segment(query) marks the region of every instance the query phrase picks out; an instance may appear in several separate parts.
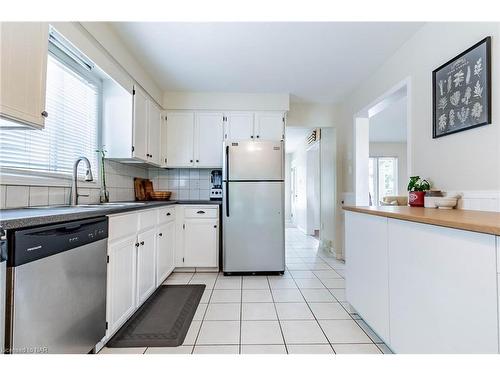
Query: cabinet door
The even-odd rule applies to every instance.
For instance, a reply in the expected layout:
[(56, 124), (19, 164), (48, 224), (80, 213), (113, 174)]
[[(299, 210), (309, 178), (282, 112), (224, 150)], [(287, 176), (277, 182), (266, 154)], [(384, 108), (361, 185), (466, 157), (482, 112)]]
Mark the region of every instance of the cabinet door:
[(222, 167), (223, 127), (223, 113), (196, 113), (195, 140), (195, 167)]
[(157, 256), (157, 269), (156, 286), (159, 286), (168, 276), (174, 270), (174, 255), (175, 233), (175, 221), (173, 220), (158, 227)]
[(133, 157), (145, 161), (149, 161), (147, 156), (148, 140), (148, 104), (149, 100), (144, 91), (136, 87), (134, 96), (133, 117), (134, 118), (133, 125)]
[(260, 140), (264, 140), (279, 141), (284, 139), (284, 117), (283, 113), (279, 112), (259, 112), (255, 114), (255, 138)]
[(193, 146), (194, 146), (194, 112), (168, 112), (167, 117), (167, 166), (172, 167), (188, 167), (193, 166), (194, 162)]
[(165, 119), (166, 117), (166, 112), (161, 112), (161, 119), (160, 123), (161, 129), (160, 139), (161, 137), (160, 146), (161, 156), (160, 160), (160, 164), (162, 167), (166, 167), (167, 157), (167, 123)]
[(136, 302), (136, 237), (134, 235), (110, 244), (108, 248), (109, 261), (108, 265), (107, 286), (107, 306), (108, 336), (115, 332), (132, 314), (135, 310)]
[(391, 348), (398, 353), (456, 353), (498, 353), (497, 284), (495, 238), (491, 235), (391, 219), (389, 219), (388, 229)]
[(162, 123), (161, 118), (161, 111), (159, 107), (153, 102), (150, 99), (148, 102), (149, 107), (148, 114), (148, 124), (149, 122), (148, 131), (148, 158), (149, 162), (156, 165), (160, 165), (161, 157), (160, 151), (161, 133), (161, 127)]
[(254, 113), (250, 112), (231, 112), (226, 114), (226, 120), (225, 139), (228, 141), (232, 141), (249, 140), (254, 138)]
[(138, 234), (138, 241), (139, 245), (137, 248), (137, 306), (141, 305), (150, 295), (154, 291), (156, 284), (156, 228)]
[(218, 253), (218, 220), (200, 219), (185, 219), (184, 240), (184, 267), (217, 267)]
[(15, 22), (2, 22), (0, 26), (0, 54), (1, 58), (0, 71), (0, 112), (2, 116), (42, 129), (44, 125), (45, 118), (42, 114), (45, 110), (46, 79), (48, 48), (48, 24), (40, 22), (23, 23)]
[(389, 324), (389, 307), (387, 237), (387, 218), (351, 212), (346, 212), (345, 216), (346, 282), (346, 297), (348, 301), (386, 343), (390, 345)]

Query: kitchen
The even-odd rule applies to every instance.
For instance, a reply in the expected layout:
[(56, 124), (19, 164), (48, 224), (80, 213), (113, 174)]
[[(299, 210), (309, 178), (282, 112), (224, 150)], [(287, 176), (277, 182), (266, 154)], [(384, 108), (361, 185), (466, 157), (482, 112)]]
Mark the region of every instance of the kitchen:
[[(304, 354), (499, 353), (498, 226), (498, 161), (498, 138), (495, 116), (472, 130), (437, 139), (423, 128), (431, 123), (431, 72), (478, 41), (491, 40), (483, 64), (490, 75), (484, 95), (499, 82), (489, 59), (497, 55), (499, 23), (457, 23), (447, 51), (438, 53), (431, 48), (432, 35), (451, 25), (431, 22), (355, 23), (238, 24), (153, 22), (35, 22), (1, 23), (0, 183), (1, 269), (2, 352), (9, 354)], [(359, 130), (368, 110), (398, 90), (405, 85), (408, 126), (408, 177), (419, 172), (451, 196), (458, 196), (458, 208), (447, 211), (429, 208), (369, 206), (364, 170), (369, 155)], [(314, 234), (302, 229), (289, 210), (291, 161), (287, 133), (300, 127), (299, 147), (329, 158), (318, 168), (319, 204)], [(455, 155), (472, 178), (462, 182), (456, 165), (440, 157), (441, 170), (424, 150), (426, 146), (438, 156), (466, 145), (466, 135), (485, 144), (475, 155), (482, 165), (472, 167), (474, 156)], [(334, 57), (354, 50), (338, 36), (343, 33), (362, 44), (364, 66), (355, 65), (358, 58), (353, 52), (344, 62)], [(245, 66), (243, 51), (269, 56), (268, 61)], [(427, 55), (420, 63), (403, 64), (416, 48), (425, 46)], [(326, 34), (332, 50), (324, 53), (325, 44), (309, 47), (310, 40)], [(286, 48), (271, 49), (277, 42), (298, 44), (278, 63)], [(370, 42), (369, 35), (387, 41), (376, 47)], [(347, 75), (325, 73), (329, 64)], [(236, 52), (229, 60), (219, 53), (227, 49)], [(310, 47), (315, 63), (303, 58)], [(467, 304), (455, 287), (473, 301)], [(470, 318), (480, 312), (480, 324)], [(261, 68), (270, 74), (257, 76)]]

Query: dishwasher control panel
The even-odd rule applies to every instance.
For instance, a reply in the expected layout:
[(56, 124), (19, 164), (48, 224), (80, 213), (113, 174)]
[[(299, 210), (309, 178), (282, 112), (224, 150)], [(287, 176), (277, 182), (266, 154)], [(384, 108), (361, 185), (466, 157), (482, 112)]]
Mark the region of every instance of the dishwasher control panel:
[(14, 267), (82, 246), (97, 241), (106, 239), (108, 236), (108, 217), (98, 217), (100, 218), (87, 219), (39, 227), (16, 231), (12, 234), (12, 246), (9, 247), (8, 267)]

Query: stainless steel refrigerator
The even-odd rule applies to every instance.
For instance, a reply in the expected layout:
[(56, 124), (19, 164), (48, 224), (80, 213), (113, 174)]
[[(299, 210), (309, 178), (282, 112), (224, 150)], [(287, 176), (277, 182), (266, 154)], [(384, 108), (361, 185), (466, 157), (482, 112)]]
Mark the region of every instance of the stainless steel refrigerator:
[(284, 142), (266, 141), (240, 141), (224, 143), (223, 184), (223, 270), (224, 274), (253, 273), (283, 273), (285, 269), (284, 212)]

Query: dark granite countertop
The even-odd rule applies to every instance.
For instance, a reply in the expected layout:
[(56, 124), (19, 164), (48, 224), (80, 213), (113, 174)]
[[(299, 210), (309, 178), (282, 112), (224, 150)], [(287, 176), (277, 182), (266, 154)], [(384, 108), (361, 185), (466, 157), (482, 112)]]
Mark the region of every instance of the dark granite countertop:
[(203, 200), (189, 201), (180, 200), (178, 201), (158, 201), (136, 202), (114, 202), (109, 205), (102, 205), (58, 206), (50, 206), (0, 210), (0, 227), (6, 230), (16, 229), (82, 219), (102, 216), (133, 211), (178, 204), (209, 205), (221, 205), (221, 201), (213, 201)]

